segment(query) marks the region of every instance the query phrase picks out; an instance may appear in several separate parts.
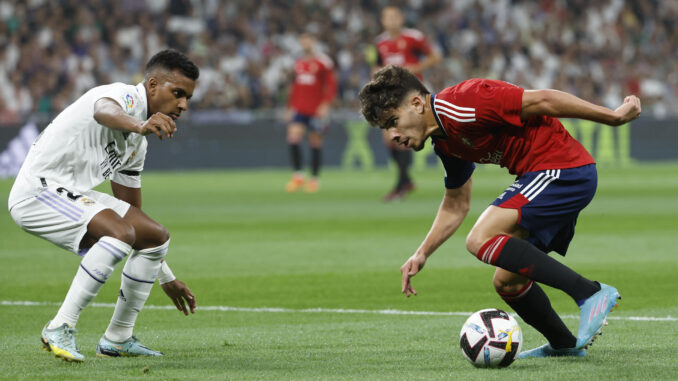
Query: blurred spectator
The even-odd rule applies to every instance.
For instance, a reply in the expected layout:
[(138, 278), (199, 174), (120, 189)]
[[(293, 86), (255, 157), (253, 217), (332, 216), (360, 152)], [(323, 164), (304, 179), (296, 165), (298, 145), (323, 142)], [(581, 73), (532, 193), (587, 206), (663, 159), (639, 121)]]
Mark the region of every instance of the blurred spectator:
[[(24, 118), (33, 111), (57, 112), (93, 85), (116, 81), (132, 83), (140, 80), (144, 62), (160, 49), (169, 46), (185, 51), (201, 65), (201, 75), (193, 108), (224, 109), (239, 108), (252, 109), (284, 107), (293, 62), (300, 50), (297, 37), (303, 31), (313, 32), (325, 45), (321, 49), (337, 63), (339, 91), (335, 107), (356, 108), (356, 93), (369, 78), (373, 36), (380, 33), (379, 14), (385, 0), (294, 0), (283, 2), (271, 0), (118, 0), (72, 0), (50, 1), (0, 0), (0, 113), (6, 119)], [(426, 73), (427, 83), (435, 91), (470, 77), (487, 77), (510, 81), (526, 88), (554, 87), (612, 107), (630, 92), (643, 97), (645, 113), (660, 117), (678, 114), (678, 10), (677, 0), (547, 0), (536, 2), (525, 0), (399, 0), (390, 2), (404, 10), (407, 26), (416, 27), (433, 38), (444, 54), (444, 63)]]

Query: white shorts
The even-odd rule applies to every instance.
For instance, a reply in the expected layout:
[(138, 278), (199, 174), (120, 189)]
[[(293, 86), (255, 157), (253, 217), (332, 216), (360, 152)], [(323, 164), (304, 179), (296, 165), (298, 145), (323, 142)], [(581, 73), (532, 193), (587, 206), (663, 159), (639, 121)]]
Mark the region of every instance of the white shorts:
[(74, 194), (65, 187), (57, 184), (51, 184), (37, 195), (26, 199), (11, 207), (10, 213), (15, 222), (25, 231), (45, 239), (60, 247), (80, 255), (79, 248), (80, 243), (87, 231), (87, 227), (92, 218), (104, 209), (111, 209), (123, 218), (131, 205), (126, 202), (118, 199), (107, 194), (91, 190), (80, 194)]

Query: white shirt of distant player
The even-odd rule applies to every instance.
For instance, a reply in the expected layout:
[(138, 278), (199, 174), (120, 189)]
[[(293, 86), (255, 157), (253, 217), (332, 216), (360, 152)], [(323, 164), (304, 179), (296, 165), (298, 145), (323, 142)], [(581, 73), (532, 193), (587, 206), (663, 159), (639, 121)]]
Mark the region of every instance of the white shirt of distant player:
[[(93, 111), (95, 102), (103, 98), (110, 98), (117, 102), (126, 113), (143, 122), (147, 119), (147, 100), (145, 86), (141, 83), (135, 86), (121, 83), (115, 83), (93, 88), (60, 113), (35, 141), (23, 164), (9, 198), (9, 207), (38, 193), (42, 187), (40, 178), (44, 178), (47, 183), (57, 183), (76, 193), (90, 190), (108, 179), (125, 186), (133, 188), (141, 188), (140, 176), (133, 174), (142, 171), (147, 149), (147, 142), (145, 137), (139, 134), (115, 130), (101, 125), (94, 120)], [(121, 171), (131, 171), (126, 174)]]

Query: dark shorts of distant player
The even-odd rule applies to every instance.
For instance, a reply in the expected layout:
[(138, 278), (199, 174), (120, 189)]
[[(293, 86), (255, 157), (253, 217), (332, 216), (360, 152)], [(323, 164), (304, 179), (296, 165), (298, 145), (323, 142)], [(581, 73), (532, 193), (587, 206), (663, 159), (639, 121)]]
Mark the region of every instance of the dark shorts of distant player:
[(496, 206), (519, 210), (518, 224), (530, 233), (528, 240), (541, 250), (547, 252), (554, 251), (564, 256), (574, 235), (578, 214), (593, 199), (597, 186), (597, 173), (595, 163), (584, 166), (566, 169), (558, 169), (529, 172), (517, 178), (513, 184), (491, 204)]
[(315, 132), (319, 134), (325, 134), (329, 128), (329, 120), (325, 118), (319, 118), (314, 116), (308, 115), (303, 114), (296, 112), (292, 118), (291, 123), (296, 123), (304, 125), (309, 132)]

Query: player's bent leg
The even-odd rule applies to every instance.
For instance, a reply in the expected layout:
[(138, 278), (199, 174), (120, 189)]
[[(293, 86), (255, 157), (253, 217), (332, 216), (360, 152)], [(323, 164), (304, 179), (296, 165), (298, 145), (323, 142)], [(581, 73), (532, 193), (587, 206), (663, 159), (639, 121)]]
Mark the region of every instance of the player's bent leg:
[(131, 205), (123, 219), (126, 223), (133, 227), (136, 237), (133, 247), (136, 250), (146, 249), (160, 246), (164, 244), (170, 239), (170, 235), (167, 229), (161, 224), (155, 221), (140, 209)]
[(565, 325), (551, 306), (549, 299), (538, 284), (522, 276), (497, 268), (493, 280), (496, 291), (505, 302), (528, 324), (545, 336), (549, 344), (528, 352), (521, 357), (580, 356), (584, 354), (574, 350), (576, 339)]
[(477, 256), (480, 250), (489, 240), (498, 235), (504, 235), (526, 239), (529, 234), (527, 231), (518, 225), (518, 211), (514, 209), (502, 208), (494, 206), (489, 206), (479, 217), (466, 238), (466, 246), (468, 251), (472, 254)]
[(55, 329), (64, 325), (74, 328), (82, 311), (91, 301), (95, 297), (114, 269), (116, 264), (126, 257), (132, 250), (131, 246), (121, 241), (111, 237), (102, 237), (84, 256), (62, 305), (56, 315), (48, 325), (47, 329)]
[[(130, 207), (124, 219), (134, 227), (137, 234), (137, 240), (133, 251), (126, 263), (122, 273), (121, 287), (113, 316), (104, 336), (101, 342), (125, 343), (132, 338), (133, 330), (138, 315), (149, 296), (162, 262), (168, 250), (169, 244), (169, 233), (165, 227), (153, 220), (136, 207)], [(124, 352), (118, 355), (154, 355), (141, 353), (136, 354)], [(138, 348), (137, 341), (133, 340), (135, 344), (131, 344), (130, 348)], [(106, 352), (107, 345), (103, 345), (103, 352)], [(140, 352), (144, 352), (147, 348), (143, 347)]]
[(114, 342), (124, 342), (132, 336), (135, 323), (139, 313), (149, 296), (164, 257), (169, 247), (169, 240), (162, 245), (158, 247), (134, 251), (127, 261), (122, 272), (121, 287), (113, 316), (105, 334), (104, 338)]
[[(517, 223), (517, 210), (490, 206), (481, 216), (467, 238), (467, 247), (479, 260), (536, 281), (564, 291), (578, 303), (589, 297), (600, 290), (600, 286), (595, 282), (585, 278), (568, 267), (549, 256), (526, 240), (511, 235), (515, 234), (506, 224), (510, 219), (506, 216), (514, 215)], [(522, 228), (517, 225), (513, 225), (519, 232)], [(498, 234), (492, 237), (493, 233)]]

